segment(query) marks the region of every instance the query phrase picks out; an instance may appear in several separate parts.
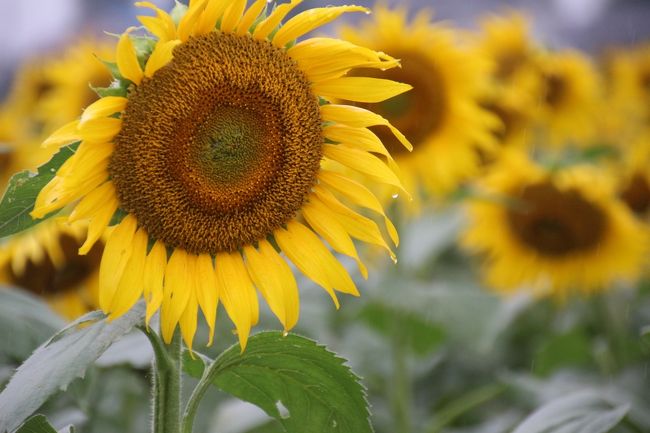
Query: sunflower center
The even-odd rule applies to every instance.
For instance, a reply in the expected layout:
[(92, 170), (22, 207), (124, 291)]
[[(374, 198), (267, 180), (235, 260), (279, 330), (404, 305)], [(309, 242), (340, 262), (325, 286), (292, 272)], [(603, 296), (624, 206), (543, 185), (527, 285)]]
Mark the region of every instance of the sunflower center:
[(522, 67), (527, 62), (526, 54), (520, 51), (504, 52), (498, 59), (495, 74), (496, 78), (502, 81), (506, 81), (512, 77), (514, 73)]
[(640, 174), (635, 174), (621, 193), (621, 198), (633, 212), (639, 215), (644, 215), (650, 211), (650, 185), (644, 176)]
[(604, 235), (606, 228), (606, 218), (603, 211), (585, 199), (578, 191), (573, 190), (561, 191), (548, 182), (527, 186), (521, 193), (515, 194), (516, 198), (521, 201), (521, 206), (514, 207), (508, 211), (509, 224), (513, 232), (523, 243), (537, 251), (541, 255), (559, 257), (586, 250), (596, 247)]
[(232, 251), (265, 238), (295, 217), (316, 181), (322, 154), (322, 125), (318, 100), (312, 93), (308, 79), (286, 53), (267, 42), (244, 36), (214, 33), (196, 37), (175, 48), (173, 60), (130, 93), (121, 131), (116, 137), (110, 170), (123, 209), (134, 214), (152, 238), (163, 241), (169, 247), (179, 247), (196, 254)]
[(74, 237), (63, 233), (58, 240), (59, 247), (63, 254), (63, 264), (57, 267), (47, 254), (38, 263), (28, 259), (24, 272), (18, 276), (9, 268), (10, 281), (17, 286), (25, 289), (39, 296), (58, 295), (77, 290), (82, 283), (98, 270), (103, 250), (103, 244), (99, 242), (85, 255), (79, 255), (78, 250), (81, 245)]
[(562, 105), (568, 95), (568, 84), (565, 78), (557, 74), (551, 74), (545, 77), (545, 83), (546, 87), (545, 100), (548, 106), (552, 108), (556, 108)]
[[(436, 65), (430, 60), (416, 53), (390, 53), (401, 60), (402, 67), (381, 71), (370, 69), (364, 69), (354, 73), (363, 76), (382, 78), (405, 83), (413, 86), (413, 90), (394, 97), (380, 103), (363, 105), (365, 107), (385, 117), (407, 137), (414, 143), (416, 150), (418, 143), (422, 143), (429, 137), (439, 131), (444, 124), (448, 107), (448, 101), (444, 78)], [(411, 153), (385, 128), (377, 127), (372, 128), (382, 141), (392, 156)]]
[(502, 124), (502, 128), (494, 129), (492, 133), (499, 143), (504, 144), (523, 128), (524, 124), (524, 119), (521, 113), (516, 110), (503, 105), (495, 101), (482, 104), (482, 107), (498, 117)]

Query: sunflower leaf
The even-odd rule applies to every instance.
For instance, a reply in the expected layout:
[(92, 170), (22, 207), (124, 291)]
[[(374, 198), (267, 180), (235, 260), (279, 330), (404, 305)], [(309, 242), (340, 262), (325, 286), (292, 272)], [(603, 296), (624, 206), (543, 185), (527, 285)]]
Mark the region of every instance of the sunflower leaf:
[(57, 433), (54, 427), (49, 423), (47, 419), (44, 415), (38, 414), (28, 419), (15, 433)]
[[(280, 423), (287, 433), (369, 433), (373, 431), (369, 418), (369, 412), (364, 387), (359, 383), (359, 379), (345, 364), (345, 360), (309, 339), (293, 334), (284, 336), (279, 332), (263, 332), (250, 337), (246, 350), (242, 354), (239, 344), (233, 346), (218, 357), (214, 363), (207, 367), (204, 360), (198, 357), (194, 359), (187, 353), (184, 357), (184, 369), (191, 376), (201, 378), (228, 393), (259, 407)], [(209, 368), (208, 373), (204, 375), (205, 368)]]
[[(0, 395), (0, 432), (11, 432), (19, 426), (51, 396), (61, 389), (65, 389), (75, 378), (83, 376), (88, 368), (116, 341), (143, 322), (145, 313), (144, 303), (140, 302), (132, 309), (121, 317), (109, 322), (106, 317), (91, 313), (79, 319), (38, 348), (17, 370)], [(78, 327), (82, 323), (85, 327)]]
[(76, 152), (79, 142), (64, 146), (46, 163), (38, 168), (37, 174), (26, 170), (15, 174), (10, 180), (6, 191), (0, 203), (0, 238), (20, 232), (41, 222), (57, 213), (53, 212), (41, 219), (33, 220), (30, 214), (34, 207), (35, 201), (42, 188), (54, 178), (57, 171), (62, 164)]

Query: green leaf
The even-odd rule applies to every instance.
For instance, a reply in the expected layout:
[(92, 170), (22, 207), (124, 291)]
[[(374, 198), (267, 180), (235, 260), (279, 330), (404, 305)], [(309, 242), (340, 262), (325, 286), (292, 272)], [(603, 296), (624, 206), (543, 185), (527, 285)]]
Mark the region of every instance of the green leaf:
[(40, 414), (32, 417), (27, 420), (15, 433), (58, 433), (50, 424), (45, 416)]
[[(358, 378), (345, 364), (345, 360), (309, 339), (292, 334), (285, 336), (278, 332), (263, 332), (250, 337), (246, 351), (242, 353), (239, 345), (235, 345), (223, 353), (209, 368), (210, 373), (203, 378), (224, 391), (261, 408), (270, 416), (278, 420), (288, 433), (369, 433), (373, 431), (369, 421), (368, 404), (365, 397), (365, 391)], [(193, 377), (202, 377), (205, 368), (204, 359), (192, 359), (187, 353), (184, 359), (184, 370)]]
[(55, 212), (48, 215), (43, 219), (35, 220), (28, 214), (33, 210), (36, 198), (43, 187), (52, 180), (61, 165), (77, 151), (79, 141), (63, 147), (46, 163), (38, 168), (38, 172), (35, 174), (27, 170), (15, 174), (11, 179), (8, 187), (0, 203), (0, 238), (17, 233), (33, 226), (57, 213)]
[(605, 398), (602, 393), (594, 390), (587, 390), (573, 393), (554, 400), (541, 407), (524, 420), (512, 433), (566, 433), (573, 432), (604, 433), (609, 431), (619, 423), (625, 416), (630, 408), (629, 404), (614, 403)]
[(569, 366), (587, 366), (593, 363), (593, 354), (591, 344), (589, 340), (585, 334), (578, 329), (568, 333), (554, 336), (547, 341), (539, 350), (534, 361), (534, 368), (536, 373), (544, 376), (549, 374), (559, 368)]
[(361, 312), (361, 319), (365, 321), (371, 328), (380, 333), (386, 335), (397, 333), (401, 341), (414, 352), (419, 355), (425, 355), (430, 353), (442, 344), (445, 340), (445, 330), (442, 326), (435, 324), (412, 312), (409, 312), (376, 302), (367, 305)]
[(8, 357), (15, 360), (24, 360), (40, 345), (48, 339), (52, 334), (65, 325), (65, 321), (57, 315), (41, 300), (19, 289), (0, 287), (0, 340), (2, 344), (0, 348), (0, 357)]
[[(0, 395), (0, 432), (12, 431), (43, 404), (48, 398), (59, 390), (64, 389), (77, 377), (83, 377), (87, 368), (116, 341), (143, 322), (145, 310), (142, 300), (136, 306), (123, 316), (110, 322), (99, 312), (90, 313), (75, 321), (37, 349), (16, 371), (12, 378)], [(83, 329), (78, 326), (85, 323)]]

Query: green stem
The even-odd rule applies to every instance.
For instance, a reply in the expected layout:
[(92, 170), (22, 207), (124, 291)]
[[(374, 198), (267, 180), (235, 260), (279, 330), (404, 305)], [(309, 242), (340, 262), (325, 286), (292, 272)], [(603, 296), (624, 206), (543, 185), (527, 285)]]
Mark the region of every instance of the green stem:
[(212, 384), (212, 379), (223, 366), (216, 360), (205, 369), (199, 382), (193, 391), (187, 403), (183, 416), (181, 433), (192, 433), (194, 420), (200, 404), (201, 400)]
[(180, 334), (176, 331), (170, 345), (165, 345), (158, 335), (151, 331), (144, 331), (153, 346), (155, 356), (152, 368), (153, 384), (153, 418), (152, 433), (180, 433), (181, 421), (181, 400), (182, 346)]
[(407, 366), (406, 351), (407, 349), (404, 344), (404, 338), (399, 331), (399, 324), (396, 324), (393, 334), (392, 348), (393, 368), (392, 405), (396, 433), (411, 433), (411, 413), (412, 387)]
[(506, 390), (506, 386), (502, 384), (490, 384), (472, 391), (451, 402), (444, 408), (438, 412), (435, 421), (426, 431), (428, 433), (440, 433), (445, 427), (449, 425), (460, 416), (474, 408), (496, 397)]

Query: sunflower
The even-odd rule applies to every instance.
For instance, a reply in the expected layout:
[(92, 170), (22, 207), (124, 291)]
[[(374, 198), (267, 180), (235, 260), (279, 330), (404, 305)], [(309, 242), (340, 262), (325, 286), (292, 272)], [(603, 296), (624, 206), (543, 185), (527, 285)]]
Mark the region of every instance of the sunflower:
[[(80, 119), (62, 127), (43, 143), (49, 147), (80, 141), (76, 153), (61, 166), (52, 181), (39, 193), (32, 216), (38, 218), (71, 204), (70, 221), (89, 221), (88, 235), (79, 252), (86, 255), (106, 230), (114, 216), (122, 218), (107, 238), (99, 273), (99, 305), (112, 319), (122, 315), (143, 295), (147, 303), (147, 320), (160, 308), (162, 337), (169, 342), (177, 325), (187, 345), (191, 347), (200, 307), (210, 330), (212, 340), (219, 300), (235, 325), (242, 348), (258, 316), (257, 288), (287, 331), (298, 321), (299, 303), (296, 281), (284, 255), (304, 274), (326, 290), (338, 308), (337, 292), (359, 295), (350, 275), (325, 245), (356, 260), (364, 278), (367, 274), (351, 238), (382, 247), (393, 255), (376, 222), (349, 207), (356, 204), (386, 217), (376, 197), (362, 184), (328, 167), (337, 165), (365, 175), (365, 179), (402, 188), (398, 176), (373, 152), (388, 153), (366, 127), (383, 124), (409, 148), (409, 142), (383, 117), (363, 108), (329, 103), (332, 99), (375, 103), (408, 91), (410, 86), (385, 79), (344, 76), (350, 69), (360, 66), (383, 69), (399, 65), (392, 57), (338, 39), (312, 38), (295, 43), (295, 39), (347, 12), (368, 12), (364, 7), (346, 6), (309, 9), (278, 25), (300, 0), (283, 3), (266, 15), (266, 0), (257, 0), (247, 8), (246, 1), (192, 0), (177, 24), (168, 13), (145, 1), (135, 5), (153, 10), (156, 16), (142, 16), (138, 19), (155, 38), (133, 37), (130, 28), (120, 36), (116, 50), (118, 77), (113, 96), (106, 96), (87, 107)], [(385, 226), (395, 244), (398, 236), (387, 217)], [(332, 139), (332, 129), (344, 133), (340, 139)]]
[(608, 98), (607, 103), (611, 108), (606, 119), (612, 143), (625, 145), (630, 139), (634, 140), (639, 134), (643, 134), (650, 130), (650, 45), (646, 44), (638, 47), (626, 49), (622, 48), (611, 50), (605, 58), (605, 69), (607, 78)]
[[(384, 142), (399, 167), (406, 189), (414, 191), (421, 187), (425, 193), (439, 195), (451, 192), (461, 182), (477, 172), (480, 162), (475, 147), (486, 149), (493, 145), (494, 140), (489, 129), (498, 121), (478, 105), (478, 98), (487, 64), (460, 46), (459, 34), (447, 25), (433, 23), (428, 12), (420, 12), (409, 23), (406, 10), (378, 7), (373, 20), (368, 20), (357, 28), (343, 27), (340, 34), (355, 43), (390, 53), (401, 60), (401, 67), (386, 71), (362, 69), (353, 70), (351, 75), (372, 75), (411, 84), (415, 90), (377, 103), (361, 105), (382, 115), (389, 120), (413, 142), (415, 150), (409, 153), (397, 139), (382, 129), (373, 128), (373, 132)], [(387, 199), (395, 193), (394, 189), (384, 195)], [(420, 203), (416, 200), (413, 204), (415, 209)]]
[(538, 100), (536, 120), (545, 142), (552, 146), (562, 146), (570, 143), (576, 145), (585, 145), (595, 138), (597, 120), (599, 115), (598, 108), (602, 107), (603, 101), (601, 91), (602, 87), (599, 77), (595, 68), (588, 58), (576, 51), (567, 50), (562, 52), (548, 53), (538, 61), (543, 81), (542, 89)]
[(49, 88), (42, 92), (33, 114), (35, 118), (43, 122), (46, 133), (51, 133), (56, 127), (78, 117), (82, 109), (99, 98), (93, 87), (108, 87), (113, 79), (103, 62), (113, 60), (111, 45), (105, 42), (85, 38), (66, 48), (60, 56), (49, 58), (43, 66), (43, 77)]
[(620, 175), (619, 187), (618, 189), (621, 200), (627, 205), (630, 210), (643, 220), (650, 222), (650, 132), (649, 132), (638, 137), (626, 151), (623, 157), (622, 165), (619, 169)]
[(509, 94), (507, 98), (524, 99), (531, 99), (539, 92), (540, 84), (540, 78), (536, 62), (542, 50), (534, 42), (530, 34), (530, 20), (524, 14), (514, 11), (501, 15), (489, 15), (483, 18), (480, 23), (480, 33), (477, 40), (475, 49), (479, 55), (484, 56), (492, 61), (491, 77), (502, 93)]
[(97, 242), (87, 255), (79, 255), (77, 251), (82, 242), (86, 232), (85, 224), (81, 223), (70, 225), (64, 224), (55, 218), (10, 239), (0, 247), (0, 282), (25, 290), (45, 300), (53, 309), (64, 317), (71, 320), (98, 307), (98, 273), (103, 245), (101, 241)]
[(463, 237), (464, 246), (485, 256), (485, 274), (488, 285), (502, 292), (512, 292), (526, 285), (539, 295), (551, 294), (564, 299), (571, 290), (588, 293), (604, 289), (616, 280), (634, 280), (639, 276), (647, 247), (642, 227), (621, 201), (616, 200), (612, 180), (590, 166), (574, 166), (564, 171), (550, 172), (517, 155), (509, 154), (503, 158), (481, 185), (486, 196), (492, 196), (494, 200), (474, 201), (468, 205), (470, 223)]

